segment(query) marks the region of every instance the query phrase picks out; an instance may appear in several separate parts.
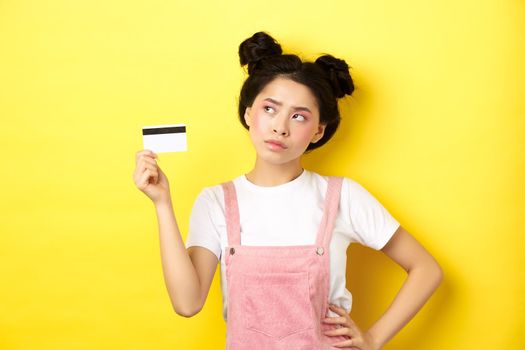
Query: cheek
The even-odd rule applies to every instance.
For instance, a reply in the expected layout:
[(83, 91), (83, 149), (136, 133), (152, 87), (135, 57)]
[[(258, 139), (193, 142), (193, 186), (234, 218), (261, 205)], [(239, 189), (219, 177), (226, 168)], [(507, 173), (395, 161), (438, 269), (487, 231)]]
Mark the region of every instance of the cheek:
[(310, 142), (313, 135), (314, 135), (315, 131), (313, 127), (307, 127), (303, 128), (299, 128), (296, 130), (295, 131), (297, 138), (302, 143), (308, 143)]
[(267, 118), (265, 118), (259, 114), (255, 114), (252, 119), (252, 124), (251, 122), (250, 130), (254, 132), (260, 132), (263, 130), (265, 130), (268, 126)]

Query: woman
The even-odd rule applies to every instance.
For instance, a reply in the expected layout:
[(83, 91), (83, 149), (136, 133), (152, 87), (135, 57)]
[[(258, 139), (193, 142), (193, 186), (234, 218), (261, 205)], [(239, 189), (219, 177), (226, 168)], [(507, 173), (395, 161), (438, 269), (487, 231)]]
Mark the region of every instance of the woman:
[[(174, 309), (179, 315), (190, 317), (199, 312), (204, 304), (219, 260), (221, 264), (221, 286), (223, 294), (223, 315), (227, 323), (227, 349), (328, 349), (343, 348), (367, 350), (381, 349), (421, 308), (438, 286), (442, 278), (441, 268), (435, 260), (390, 214), (376, 199), (354, 180), (344, 177), (324, 176), (302, 168), (301, 155), (325, 144), (334, 134), (340, 121), (337, 99), (352, 94), (354, 87), (347, 63), (330, 55), (323, 55), (314, 62), (303, 62), (295, 55), (283, 54), (280, 46), (268, 33), (258, 32), (241, 43), (239, 50), (241, 66), (247, 65), (249, 76), (242, 87), (239, 102), (239, 119), (249, 132), (256, 154), (255, 165), (251, 171), (225, 183), (203, 189), (194, 204), (190, 220), (190, 231), (184, 246), (173, 212), (167, 177), (158, 166), (153, 152), (145, 149), (137, 153), (134, 179), (136, 186), (154, 201), (159, 223), (162, 262), (165, 281)], [(408, 272), (407, 278), (395, 299), (380, 319), (365, 332), (350, 318), (351, 294), (346, 288), (346, 252), (350, 242), (357, 242), (383, 252)]]

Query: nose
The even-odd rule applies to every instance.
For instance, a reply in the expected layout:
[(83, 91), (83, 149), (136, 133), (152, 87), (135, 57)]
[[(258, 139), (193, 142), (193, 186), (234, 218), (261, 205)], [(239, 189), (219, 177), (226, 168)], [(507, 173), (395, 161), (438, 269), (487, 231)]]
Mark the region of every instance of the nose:
[(280, 116), (275, 116), (273, 126), (273, 132), (280, 135), (285, 136), (287, 136), (289, 132), (287, 121), (286, 117)]

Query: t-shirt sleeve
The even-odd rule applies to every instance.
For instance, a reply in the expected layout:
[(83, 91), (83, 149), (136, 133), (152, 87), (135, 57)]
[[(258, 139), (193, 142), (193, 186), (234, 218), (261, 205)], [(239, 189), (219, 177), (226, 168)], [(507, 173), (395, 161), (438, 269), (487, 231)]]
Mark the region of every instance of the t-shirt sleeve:
[(188, 248), (192, 246), (200, 246), (211, 250), (220, 260), (221, 254), (220, 236), (214, 217), (218, 209), (217, 204), (209, 188), (204, 188), (197, 197), (192, 208), (189, 224), (189, 231), (186, 240), (185, 246)]
[(346, 192), (345, 194), (348, 205), (347, 210), (347, 217), (354, 235), (354, 239), (361, 244), (376, 250), (382, 249), (394, 234), (400, 224), (376, 198), (360, 184), (353, 180), (345, 178)]

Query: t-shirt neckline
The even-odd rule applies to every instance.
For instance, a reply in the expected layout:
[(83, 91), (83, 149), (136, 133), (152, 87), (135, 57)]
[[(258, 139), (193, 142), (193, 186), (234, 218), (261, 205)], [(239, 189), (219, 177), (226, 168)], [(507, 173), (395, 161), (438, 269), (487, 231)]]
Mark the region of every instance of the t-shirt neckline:
[(263, 186), (257, 185), (248, 180), (245, 173), (238, 178), (240, 185), (251, 191), (255, 191), (259, 192), (270, 193), (285, 191), (295, 188), (305, 183), (310, 172), (306, 169), (303, 169), (302, 173), (294, 179), (288, 182), (274, 186)]

